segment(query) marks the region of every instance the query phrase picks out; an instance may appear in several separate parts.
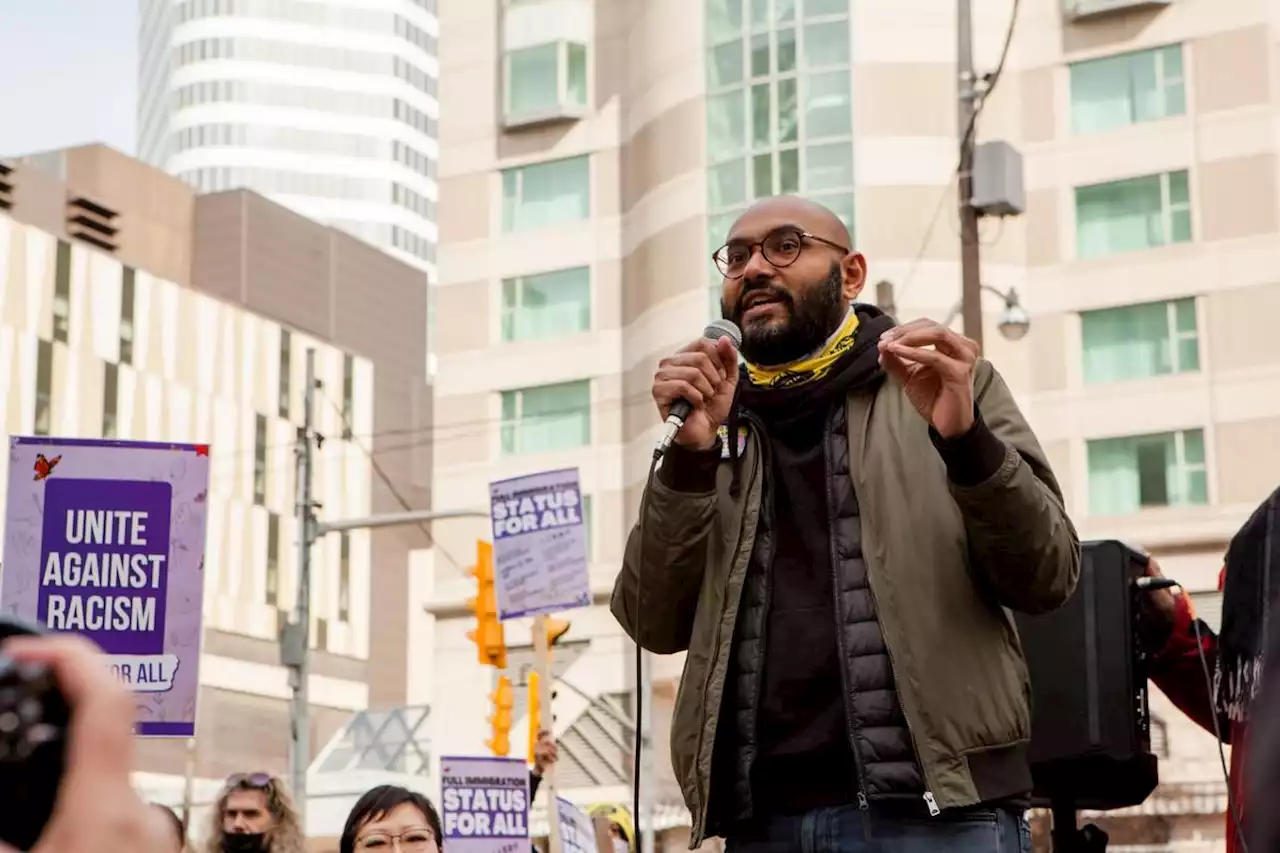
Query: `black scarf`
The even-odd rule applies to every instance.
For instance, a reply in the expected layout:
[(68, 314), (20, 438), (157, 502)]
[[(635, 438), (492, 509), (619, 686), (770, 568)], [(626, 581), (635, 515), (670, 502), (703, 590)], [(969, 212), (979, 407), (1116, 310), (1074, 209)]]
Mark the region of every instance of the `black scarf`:
[(883, 380), (885, 375), (879, 363), (878, 341), (883, 333), (896, 325), (896, 321), (874, 305), (855, 304), (854, 309), (859, 319), (853, 346), (838, 359), (828, 375), (814, 381), (782, 387), (765, 388), (753, 385), (745, 369), (741, 367), (736, 396), (727, 425), (727, 438), (733, 473), (731, 491), (735, 496), (740, 488), (740, 462), (737, 438), (741, 419), (745, 413), (754, 414), (767, 424), (783, 427), (813, 412), (814, 408), (825, 406), (857, 389), (871, 387)]
[(1251, 702), (1258, 689), (1264, 661), (1264, 651), (1271, 612), (1271, 605), (1280, 591), (1280, 487), (1262, 503), (1231, 540), (1226, 557), (1222, 627), (1218, 640), (1218, 661), (1214, 684), (1215, 702), (1219, 713), (1236, 722), (1247, 722)]

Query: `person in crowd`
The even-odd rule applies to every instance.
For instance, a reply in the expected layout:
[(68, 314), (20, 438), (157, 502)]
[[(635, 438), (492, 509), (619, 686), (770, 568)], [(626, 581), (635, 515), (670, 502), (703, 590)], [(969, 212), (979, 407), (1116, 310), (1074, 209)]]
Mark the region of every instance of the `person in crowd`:
[[(1232, 745), (1227, 816), (1227, 853), (1244, 853), (1250, 802), (1246, 782), (1254, 699), (1261, 685), (1266, 634), (1272, 602), (1280, 591), (1280, 488), (1262, 503), (1230, 541), (1219, 583), (1223, 593), (1221, 633), (1215, 633), (1197, 617), (1188, 597), (1171, 589), (1155, 590), (1142, 598), (1152, 628), (1144, 639), (1150, 653), (1149, 678), (1181, 711), (1224, 743)], [(1148, 558), (1147, 574), (1153, 577), (1163, 576), (1157, 560)]]
[(225, 782), (211, 811), (212, 825), (204, 846), (204, 853), (304, 853), (305, 841), (293, 803), (282, 780), (266, 772), (233, 773)]
[(442, 843), (442, 830), (440, 818), (436, 809), (424, 795), (403, 787), (384, 785), (368, 790), (355, 804), (349, 814), (339, 841), (339, 853), (359, 853), (363, 851), (376, 851), (380, 853), (439, 853)]
[(186, 829), (182, 819), (168, 806), (158, 803), (151, 803), (153, 814), (159, 818), (157, 830), (161, 833), (161, 839), (167, 839), (167, 845), (164, 849), (177, 853), (182, 853), (186, 848)]
[(636, 845), (636, 836), (635, 827), (630, 812), (624, 807), (609, 803), (600, 803), (590, 806), (587, 810), (587, 814), (593, 818), (601, 817), (608, 821), (613, 845), (613, 853), (635, 853)]
[(545, 773), (555, 765), (558, 760), (558, 747), (550, 731), (546, 730), (540, 730), (537, 736), (534, 748), (534, 761), (530, 771), (530, 779), (529, 798), (531, 802), (535, 797)]
[(632, 639), (655, 654), (688, 652), (670, 733), (673, 765), (692, 816), (692, 846), (720, 834), (740, 853), (803, 848), (814, 851), (1018, 851), (1028, 836), (1030, 681), (1009, 610), (1049, 612), (1067, 601), (1079, 577), (1080, 545), (1047, 459), (1003, 380), (974, 342), (930, 319), (900, 325), (874, 307), (855, 303), (867, 280), (866, 263), (839, 217), (817, 204), (790, 196), (760, 200), (735, 222), (713, 258), (722, 275), (722, 312), (742, 330), (741, 367), (730, 340), (697, 340), (659, 363), (651, 391), (661, 420), (681, 398), (693, 407), (644, 496), (612, 597), (612, 611)]
[(168, 833), (159, 832), (160, 818), (136, 793), (130, 776), (133, 771), (135, 700), (106, 665), (99, 649), (86, 639), (71, 635), (14, 637), (3, 645), (3, 654), (17, 661), (50, 668), (71, 710), (66, 767), (53, 816), (31, 853), (169, 853), (173, 846)]

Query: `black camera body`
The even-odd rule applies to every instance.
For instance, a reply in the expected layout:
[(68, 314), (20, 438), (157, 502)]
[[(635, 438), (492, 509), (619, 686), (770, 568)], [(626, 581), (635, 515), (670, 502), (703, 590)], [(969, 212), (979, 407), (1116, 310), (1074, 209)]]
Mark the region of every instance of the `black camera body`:
[[(46, 667), (17, 663), (0, 652), (0, 841), (20, 851), (30, 850), (39, 839), (53, 812), (65, 765), (66, 735), (70, 717), (69, 709), (52, 672)], [(0, 614), (0, 643), (12, 637), (47, 634), (44, 627)]]

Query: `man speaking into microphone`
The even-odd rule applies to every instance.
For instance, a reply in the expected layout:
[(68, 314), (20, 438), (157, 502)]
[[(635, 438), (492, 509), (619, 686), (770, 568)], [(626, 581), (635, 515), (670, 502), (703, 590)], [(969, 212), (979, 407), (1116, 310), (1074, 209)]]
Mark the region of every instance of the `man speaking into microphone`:
[(692, 848), (709, 835), (724, 835), (731, 851), (1015, 853), (1031, 845), (1024, 814), (1031, 782), (1026, 750), (1030, 734), (1029, 677), (1009, 609), (1043, 613), (1066, 602), (1079, 575), (1079, 542), (1044, 454), (1000, 376), (971, 341), (927, 319), (900, 326), (874, 307), (854, 303), (866, 283), (866, 264), (840, 220), (825, 208), (797, 197), (761, 200), (737, 221), (713, 258), (723, 275), (722, 314), (742, 329), (741, 370), (730, 338), (697, 340), (659, 363), (652, 392), (661, 419), (682, 399), (692, 407), (647, 490), (613, 594), (612, 611), (631, 637), (652, 653), (688, 652), (671, 727), (672, 761), (693, 819)]

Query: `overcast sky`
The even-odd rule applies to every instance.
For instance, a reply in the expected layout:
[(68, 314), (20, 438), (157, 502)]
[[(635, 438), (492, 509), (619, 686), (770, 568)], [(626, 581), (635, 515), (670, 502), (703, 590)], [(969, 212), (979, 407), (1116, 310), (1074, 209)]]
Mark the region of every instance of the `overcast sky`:
[(97, 141), (106, 143), (129, 154), (135, 153), (137, 0), (0, 0), (0, 29), (5, 47), (0, 52), (0, 156), (21, 154)]

